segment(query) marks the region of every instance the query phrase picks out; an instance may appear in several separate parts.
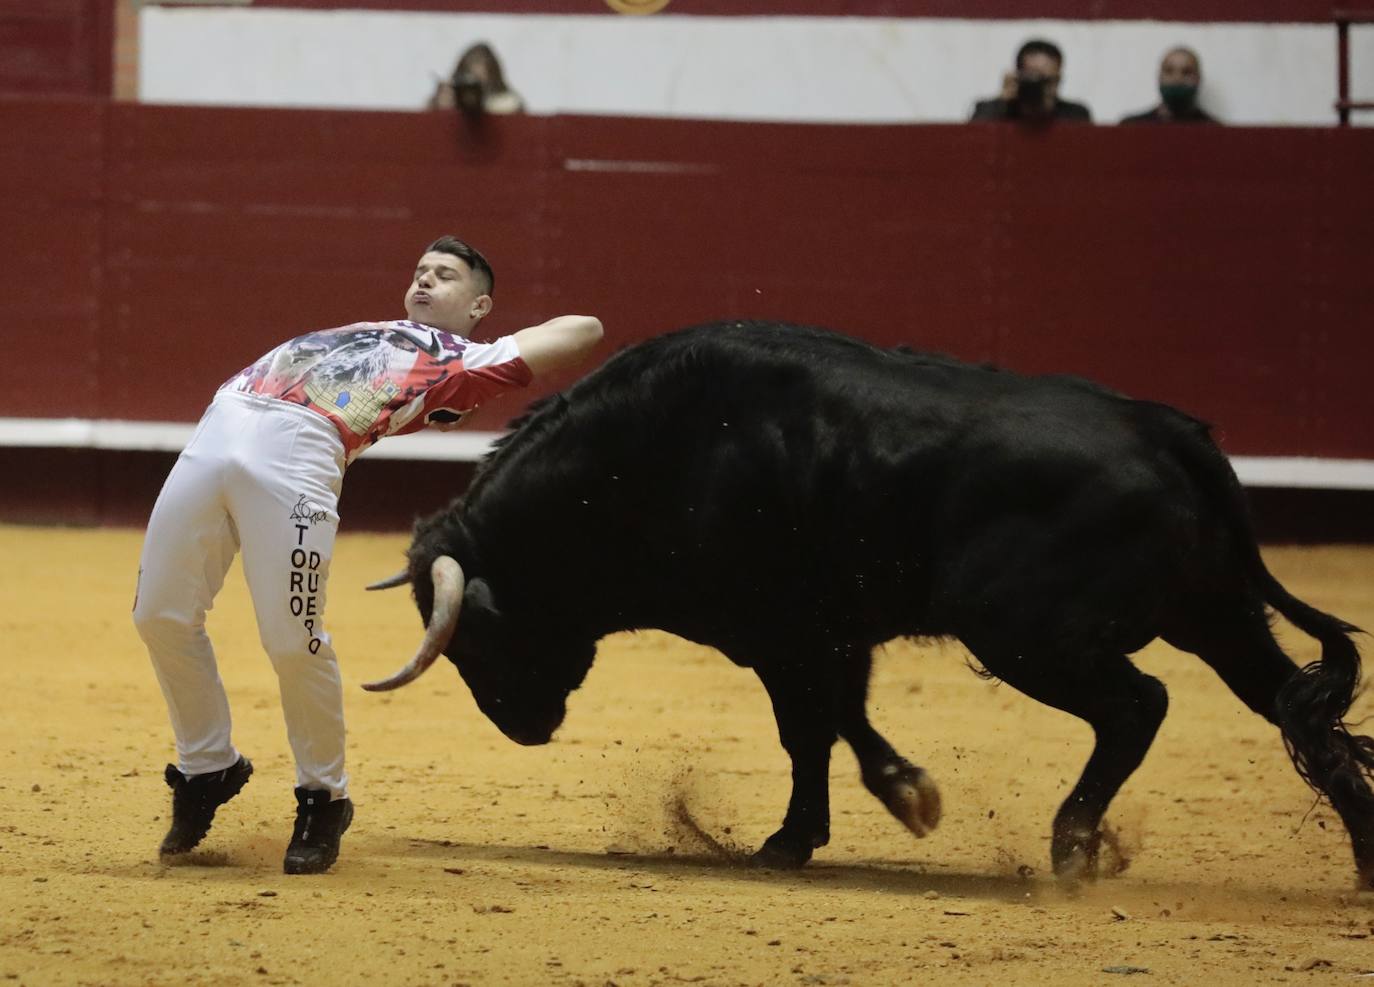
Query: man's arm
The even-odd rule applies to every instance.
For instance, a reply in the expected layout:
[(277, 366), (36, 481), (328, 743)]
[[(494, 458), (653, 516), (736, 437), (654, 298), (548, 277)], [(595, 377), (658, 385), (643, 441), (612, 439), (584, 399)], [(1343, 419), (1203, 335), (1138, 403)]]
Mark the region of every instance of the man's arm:
[(586, 356), (602, 340), (603, 330), (601, 322), (593, 316), (567, 315), (553, 318), (543, 324), (518, 331), (513, 335), (521, 357), (535, 375), (539, 376), (554, 369), (574, 363)]
[[(512, 335), (520, 356), (533, 375), (537, 377), (555, 369), (575, 363), (585, 357), (600, 341), (603, 335), (602, 323), (593, 316), (567, 315), (554, 318), (540, 325), (523, 329)], [(425, 417), (425, 424), (440, 431), (451, 431), (462, 425), (462, 413), (445, 408), (430, 411)], [(474, 394), (468, 394), (466, 404), (460, 403), (459, 408), (475, 403), (478, 397)], [(522, 378), (519, 383), (527, 383)]]

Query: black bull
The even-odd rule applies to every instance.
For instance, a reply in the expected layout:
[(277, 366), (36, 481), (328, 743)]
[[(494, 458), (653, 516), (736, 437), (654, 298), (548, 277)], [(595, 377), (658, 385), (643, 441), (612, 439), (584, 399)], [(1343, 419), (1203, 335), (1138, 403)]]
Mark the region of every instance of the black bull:
[[(1131, 399), (1070, 377), (1029, 377), (902, 350), (886, 350), (830, 332), (769, 323), (725, 323), (684, 330), (624, 350), (570, 389), (533, 407), (481, 465), (465, 497), (417, 524), (408, 556), (415, 600), (430, 624), (440, 556), (456, 559), (457, 589), (439, 593), (462, 618), (429, 637), (454, 662), (482, 711), (509, 737), (524, 744), (546, 743), (564, 718), (566, 696), (582, 682), (603, 634), (654, 627), (715, 648), (757, 673), (771, 698), (782, 744), (792, 760), (793, 792), (781, 827), (756, 854), (766, 865), (800, 865), (829, 840), (828, 761), (837, 737), (852, 745), (867, 788), (918, 836), (939, 821), (939, 795), (925, 772), (905, 760), (870, 726), (865, 709), (873, 647), (900, 636), (957, 637), (992, 676), (1093, 726), (1096, 747), (1053, 823), (1052, 863), (1060, 875), (1092, 874), (1107, 804), (1143, 759), (1167, 710), (1167, 690), (1127, 657), (1157, 638), (1200, 656), (1250, 709), (1277, 725), (1297, 770), (1339, 813), (1350, 833), (1361, 886), (1374, 886), (1374, 740), (1350, 734), (1343, 721), (1360, 683), (1355, 628), (1292, 597), (1267, 570), (1258, 551), (1239, 482), (1202, 423), (1164, 405)], [(1321, 642), (1323, 659), (1300, 670), (1278, 645), (1269, 627), (1269, 607)]]

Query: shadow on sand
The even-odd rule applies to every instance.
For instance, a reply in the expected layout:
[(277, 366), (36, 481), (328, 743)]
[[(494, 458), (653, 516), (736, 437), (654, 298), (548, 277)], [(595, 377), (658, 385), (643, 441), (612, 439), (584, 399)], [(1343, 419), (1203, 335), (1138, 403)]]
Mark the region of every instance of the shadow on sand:
[[(428, 856), (451, 863), (512, 862), (528, 866), (661, 874), (705, 880), (754, 881), (790, 887), (807, 886), (921, 896), (933, 891), (942, 895), (982, 899), (1011, 904), (1028, 904), (1044, 894), (1062, 895), (1055, 883), (1012, 875), (936, 873), (915, 870), (901, 863), (879, 861), (844, 864), (810, 863), (798, 870), (774, 870), (755, 866), (746, 853), (716, 844), (714, 848), (693, 852), (626, 853), (558, 850), (543, 846), (479, 845), (440, 840), (396, 838), (390, 851), (399, 856)], [(374, 845), (374, 849), (386, 853), (388, 849)]]
[(1219, 884), (1150, 881), (1121, 877), (1101, 878), (1075, 885), (1063, 883), (1046, 874), (1031, 875), (932, 871), (907, 862), (878, 860), (839, 864), (812, 861), (799, 870), (772, 870), (754, 866), (747, 856), (732, 850), (728, 858), (709, 851), (630, 853), (559, 850), (543, 846), (481, 845), (442, 840), (394, 837), (389, 844), (373, 844), (373, 852), (411, 857), (425, 856), (452, 866), (486, 863), (672, 876), (704, 881), (754, 881), (779, 887), (868, 891), (892, 896), (948, 898), (946, 903), (932, 902), (932, 907), (959, 908), (958, 898), (1005, 905), (1080, 906), (1095, 912), (1120, 906), (1137, 915), (1201, 921), (1268, 921), (1282, 914), (1289, 922), (1329, 921), (1331, 916), (1374, 903), (1374, 893), (1335, 888), (1326, 890), (1268, 886), (1241, 881)]

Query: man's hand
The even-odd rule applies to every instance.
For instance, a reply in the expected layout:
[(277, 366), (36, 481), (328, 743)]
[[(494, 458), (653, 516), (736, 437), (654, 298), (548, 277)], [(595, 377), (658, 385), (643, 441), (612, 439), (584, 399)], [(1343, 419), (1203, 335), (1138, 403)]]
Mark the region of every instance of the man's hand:
[(1016, 101), (1017, 97), (1019, 77), (1017, 72), (1013, 71), (1006, 72), (1003, 78), (1000, 98), (1008, 103)]
[(592, 316), (566, 315), (553, 318), (543, 324), (518, 331), (513, 335), (521, 356), (536, 377), (557, 368), (577, 362), (587, 355), (602, 339), (603, 329), (600, 320)]

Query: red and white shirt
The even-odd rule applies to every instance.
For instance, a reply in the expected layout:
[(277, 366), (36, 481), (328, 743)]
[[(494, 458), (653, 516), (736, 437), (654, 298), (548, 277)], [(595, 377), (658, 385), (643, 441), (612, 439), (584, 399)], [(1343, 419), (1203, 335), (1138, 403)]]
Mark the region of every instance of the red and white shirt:
[(437, 411), (441, 421), (452, 421), (475, 409), (484, 400), (510, 389), (527, 386), (533, 378), (511, 335), (489, 343), (478, 343), (422, 324), (405, 320), (361, 323), (309, 333), (281, 344), (222, 385), (221, 389), (271, 397), (305, 406), (334, 422), (345, 447), (347, 462), (352, 462), (363, 450), (384, 436), (415, 432), (429, 424)]

